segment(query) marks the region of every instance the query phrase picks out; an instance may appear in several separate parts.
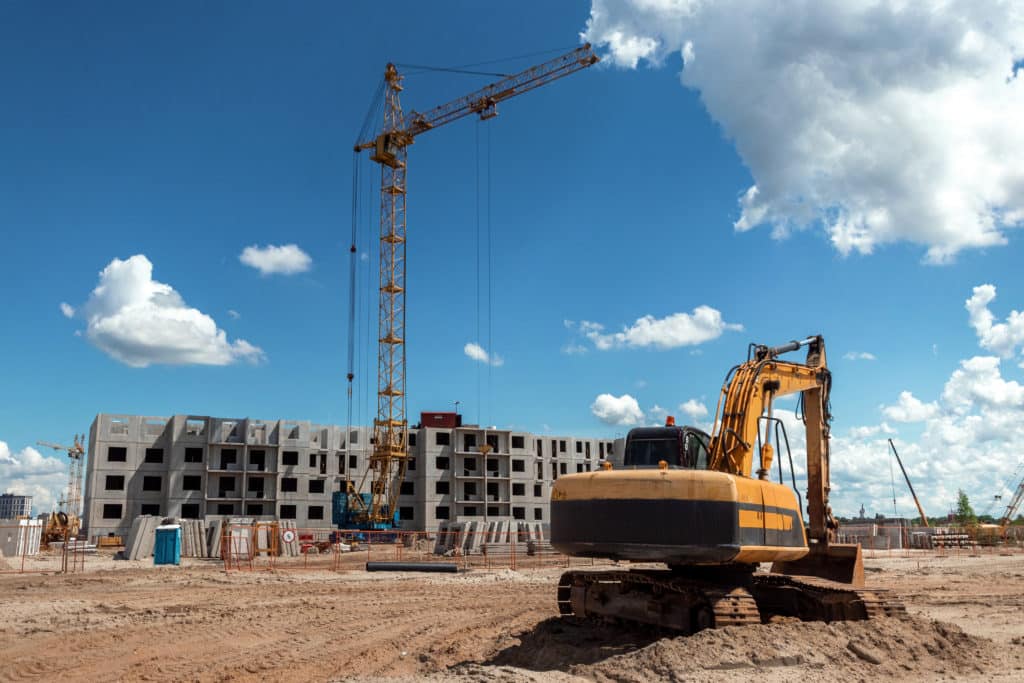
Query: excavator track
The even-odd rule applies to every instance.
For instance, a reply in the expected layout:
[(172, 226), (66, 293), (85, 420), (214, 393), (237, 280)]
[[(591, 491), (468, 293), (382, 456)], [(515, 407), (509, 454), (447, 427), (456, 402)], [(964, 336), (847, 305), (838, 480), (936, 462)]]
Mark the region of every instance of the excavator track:
[(558, 585), (558, 605), (560, 614), (632, 621), (689, 632), (694, 632), (708, 628), (718, 628), (761, 623), (761, 615), (754, 597), (745, 587), (718, 585), (662, 570), (602, 571), (604, 572), (571, 571), (563, 574)]
[(755, 576), (753, 590), (763, 614), (769, 616), (794, 616), (806, 621), (827, 621), (860, 620), (887, 617), (900, 617), (906, 615), (905, 607), (900, 599), (886, 589), (866, 589), (815, 577), (770, 574)]
[(633, 570), (629, 571), (570, 571), (563, 574), (558, 585), (558, 608), (561, 615), (623, 620), (654, 625), (690, 633), (705, 629), (765, 623), (777, 617), (797, 618), (804, 621), (844, 621), (906, 616), (906, 610), (900, 599), (885, 589), (864, 589), (813, 577), (778, 575), (752, 575), (728, 584), (699, 579), (664, 570)]

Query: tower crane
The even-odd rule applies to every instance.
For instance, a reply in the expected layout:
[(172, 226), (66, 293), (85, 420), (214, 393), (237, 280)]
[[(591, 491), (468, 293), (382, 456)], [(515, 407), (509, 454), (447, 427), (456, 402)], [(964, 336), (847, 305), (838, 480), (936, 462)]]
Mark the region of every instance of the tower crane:
[(68, 537), (77, 536), (81, 523), (80, 517), (82, 494), (82, 470), (85, 453), (85, 435), (74, 435), (72, 447), (47, 441), (37, 441), (37, 445), (66, 452), (69, 459), (69, 473), (67, 490), (62, 494), (58, 511), (51, 512), (44, 533), (44, 542), (60, 541)]
[[(346, 515), (359, 528), (388, 528), (394, 525), (397, 497), (408, 463), (408, 424), (406, 416), (406, 363), (405, 342), (407, 149), (421, 134), (473, 114), (484, 120), (496, 117), (498, 103), (542, 86), (595, 64), (599, 59), (588, 43), (568, 53), (505, 78), (469, 94), (423, 112), (403, 111), (400, 100), (403, 78), (394, 63), (387, 64), (384, 76), (384, 103), (383, 126), (379, 135), (355, 142), (354, 153), (370, 150), (370, 159), (380, 166), (380, 234), (378, 338), (378, 377), (377, 410), (373, 428), (373, 448), (366, 476), (371, 478), (369, 494), (364, 498), (349, 484), (346, 506), (352, 511)], [(354, 376), (350, 349), (349, 397)], [(365, 476), (358, 489), (365, 490)], [(357, 250), (353, 243), (351, 253)]]
[(909, 477), (895, 446), (893, 440), (889, 437), (888, 443), (896, 459), (903, 474), (913, 499), (921, 518), (923, 526), (927, 529), (929, 526), (928, 520), (910, 481)]
[(1022, 479), (1017, 486), (1014, 494), (999, 522), (1001, 536), (1005, 539), (1009, 526), (1015, 517), (1021, 504), (1024, 499), (1024, 479)]

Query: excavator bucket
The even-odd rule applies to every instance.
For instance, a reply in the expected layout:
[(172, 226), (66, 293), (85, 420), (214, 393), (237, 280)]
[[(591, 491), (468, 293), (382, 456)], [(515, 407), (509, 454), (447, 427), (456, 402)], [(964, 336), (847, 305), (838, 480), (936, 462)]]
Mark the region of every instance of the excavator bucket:
[(833, 544), (816, 551), (814, 545), (809, 554), (799, 560), (774, 562), (770, 573), (800, 576), (812, 576), (843, 583), (856, 587), (863, 587), (865, 583), (863, 560), (860, 543), (856, 544)]

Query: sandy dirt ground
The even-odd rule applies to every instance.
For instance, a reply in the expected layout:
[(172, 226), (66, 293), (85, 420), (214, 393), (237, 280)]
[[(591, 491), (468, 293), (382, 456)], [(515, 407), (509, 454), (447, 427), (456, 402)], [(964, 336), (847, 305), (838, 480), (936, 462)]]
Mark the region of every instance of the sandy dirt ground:
[(382, 574), (319, 571), (225, 572), (217, 562), (189, 561), (183, 567), (157, 567), (90, 557), (86, 573), (66, 575), (0, 575), (0, 680), (144, 680), (244, 681), (457, 679), (468, 681), (596, 680), (601, 681), (702, 680), (746, 681), (955, 680), (1024, 680), (1024, 555), (994, 556), (883, 558), (866, 560), (869, 584), (893, 589), (906, 600), (909, 618), (835, 624), (787, 623), (707, 631), (688, 637), (557, 618), (554, 600), (558, 569), (479, 571), (446, 575)]

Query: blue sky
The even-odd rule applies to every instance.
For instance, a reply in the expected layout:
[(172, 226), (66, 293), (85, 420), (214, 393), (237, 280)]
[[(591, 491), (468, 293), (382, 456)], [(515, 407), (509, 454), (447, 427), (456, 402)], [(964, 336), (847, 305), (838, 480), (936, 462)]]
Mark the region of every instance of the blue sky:
[[(630, 427), (595, 415), (597, 396), (633, 397), (648, 423), (693, 398), (712, 410), (726, 370), (744, 358), (748, 341), (775, 343), (814, 333), (825, 334), (834, 375), (835, 432), (886, 425), (905, 443), (912, 472), (946, 482), (926, 496), (938, 507), (955, 491), (957, 474), (934, 463), (952, 445), (938, 437), (944, 423), (985, 412), (977, 400), (965, 414), (941, 396), (963, 360), (988, 354), (963, 305), (976, 286), (989, 283), (998, 289), (990, 310), (998, 323), (1021, 307), (1020, 239), (1011, 229), (1024, 185), (1011, 178), (1001, 199), (957, 187), (997, 216), (988, 230), (957, 203), (890, 195), (895, 177), (876, 171), (908, 165), (878, 154), (859, 173), (848, 150), (894, 149), (906, 136), (873, 128), (831, 128), (847, 144), (832, 176), (809, 162), (822, 147), (812, 139), (795, 151), (784, 144), (788, 124), (816, 131), (815, 106), (777, 108), (769, 93), (752, 105), (743, 98), (765, 86), (764, 59), (736, 65), (718, 49), (716, 17), (653, 17), (626, 2), (599, 2), (589, 28), (590, 2), (487, 4), (460, 2), (403, 5), (402, 12), (384, 13), (373, 3), (150, 4), (110, 3), (50, 8), (18, 2), (0, 6), (0, 152), (0, 267), (4, 308), (0, 436), (14, 465), (0, 472), (0, 488), (29, 481), (26, 450), (38, 439), (68, 441), (100, 412), (160, 415), (184, 413), (344, 422), (352, 146), (386, 62), (454, 66), (532, 53), (533, 57), (485, 67), (508, 73), (548, 57), (537, 52), (575, 46), (585, 30), (606, 58), (601, 65), (500, 105), (498, 118), (480, 124), (470, 118), (420, 136), (409, 152), (408, 386), (410, 412), (450, 409), (457, 399), (468, 420), (544, 432), (614, 437)], [(198, 310), (226, 334), (219, 363), (129, 365), (90, 331), (90, 318), (110, 302), (87, 303), (108, 263), (144, 254), (155, 281), (174, 288), (183, 310)], [(721, 330), (705, 342), (662, 349), (655, 345), (601, 349), (579, 329), (584, 320), (618, 333), (645, 315), (659, 320), (707, 306), (743, 330)], [(405, 108), (425, 109), (493, 81), (479, 76), (425, 73), (406, 78)], [(296, 244), (311, 260), (303, 272), (264, 275), (238, 258), (246, 247)], [(491, 338), (477, 338), (477, 211), (484, 239), (491, 234)], [(991, 451), (972, 482), (977, 496), (989, 497), (1017, 460)], [(375, 385), (372, 343), (361, 328), (360, 375), (369, 388), (352, 412), (368, 421)], [(895, 422), (886, 412), (905, 390), (938, 408), (923, 420)], [(886, 466), (878, 429), (871, 437), (848, 443), (851, 457)], [(852, 476), (847, 487), (866, 502), (889, 498), (887, 475), (882, 489)], [(473, 361), (463, 349), (477, 342), (504, 360), (497, 368)], [(949, 166), (938, 156), (917, 178), (939, 182)], [(361, 250), (376, 226), (368, 211), (361, 213)], [(1003, 362), (1001, 382), (1021, 380), (1016, 362)], [(995, 162), (982, 156), (971, 174), (984, 178)], [(735, 226), (759, 214), (766, 224), (746, 231)], [(362, 207), (377, 203), (369, 184), (362, 185)], [(1014, 428), (996, 443), (1012, 447), (1021, 436)], [(373, 258), (360, 265), (360, 282), (373, 275)], [(935, 89), (920, 87), (922, 101), (935, 107)], [(928, 139), (909, 151), (930, 159)], [(742, 113), (755, 110), (780, 114), (753, 120)], [(742, 200), (756, 183), (761, 203)], [(237, 353), (239, 339), (260, 351)], [(846, 360), (853, 353), (871, 353), (873, 360)], [(76, 310), (70, 319), (58, 307), (64, 301)], [(363, 159), (363, 178), (378, 171)]]

